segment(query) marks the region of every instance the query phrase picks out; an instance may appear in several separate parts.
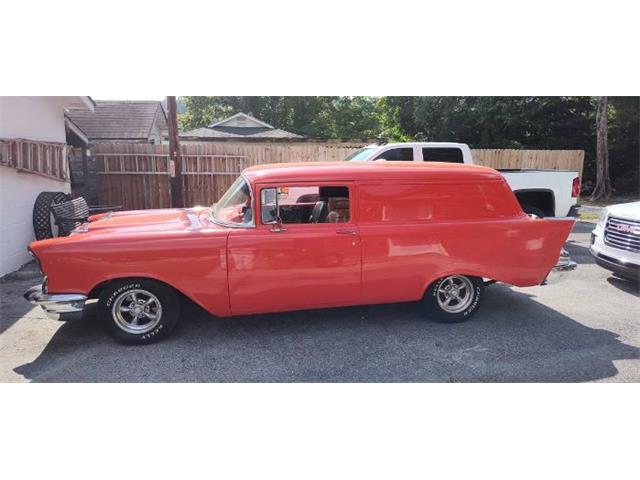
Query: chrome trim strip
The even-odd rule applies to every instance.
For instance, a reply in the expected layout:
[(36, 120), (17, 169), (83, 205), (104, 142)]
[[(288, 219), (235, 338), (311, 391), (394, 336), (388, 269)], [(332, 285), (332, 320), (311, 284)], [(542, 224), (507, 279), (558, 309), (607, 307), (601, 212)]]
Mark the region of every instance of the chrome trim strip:
[(577, 268), (577, 263), (571, 260), (567, 251), (562, 248), (558, 261), (554, 267), (552, 268), (542, 284), (543, 285), (555, 284), (565, 280), (568, 274)]
[(624, 232), (616, 231), (608, 231), (607, 230), (606, 235), (615, 237), (619, 237), (621, 240), (640, 243), (640, 236), (631, 235)]
[[(640, 252), (640, 234), (636, 232), (640, 231), (640, 221), (628, 220), (609, 215), (605, 224), (603, 240), (605, 244), (613, 248), (628, 251), (635, 253)], [(618, 229), (623, 226), (629, 229), (629, 231), (623, 231)]]
[(214, 208), (215, 204), (210, 207), (212, 222), (217, 225), (225, 227), (234, 228), (256, 228), (255, 207), (255, 200), (251, 184), (242, 172), (239, 176), (245, 181), (249, 188), (251, 203), (252, 207), (254, 210), (253, 215), (252, 224), (248, 225), (236, 224), (224, 222), (217, 220), (215, 216)]
[(611, 215), (607, 218), (611, 221), (615, 222), (628, 224), (636, 226), (640, 226), (640, 221), (623, 219), (618, 217), (612, 216)]
[(622, 238), (618, 236), (612, 235), (609, 232), (606, 237), (608, 241), (612, 242), (616, 242), (622, 244), (630, 246), (640, 247), (640, 240), (630, 239), (626, 238)]
[(32, 287), (24, 293), (24, 298), (33, 304), (41, 306), (47, 314), (53, 318), (58, 318), (59, 314), (81, 312), (87, 299), (86, 295), (78, 294), (45, 294), (41, 285), (37, 285)]

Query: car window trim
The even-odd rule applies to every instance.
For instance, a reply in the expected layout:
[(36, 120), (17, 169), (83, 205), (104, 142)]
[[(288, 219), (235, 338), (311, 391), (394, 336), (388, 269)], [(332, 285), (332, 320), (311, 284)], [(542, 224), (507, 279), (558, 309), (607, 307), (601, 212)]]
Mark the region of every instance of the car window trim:
[(249, 194), (253, 211), (253, 221), (251, 225), (224, 222), (217, 220), (214, 213), (212, 208), (211, 217), (214, 224), (221, 226), (232, 228), (236, 228), (249, 229), (257, 227), (256, 216), (256, 208), (255, 198), (253, 194), (253, 185), (244, 174), (240, 174), (239, 177), (242, 177), (248, 186), (249, 190)]
[(322, 225), (338, 226), (345, 225), (356, 225), (355, 218), (355, 182), (351, 180), (349, 181), (338, 180), (334, 181), (323, 181), (319, 182), (309, 181), (295, 181), (291, 183), (283, 182), (273, 182), (256, 184), (256, 194), (257, 210), (259, 213), (259, 222), (256, 222), (256, 227), (265, 228), (273, 227), (273, 223), (262, 223), (262, 215), (261, 190), (269, 188), (276, 188), (284, 186), (289, 187), (303, 187), (316, 186), (320, 187), (325, 186), (347, 187), (349, 192), (349, 209), (350, 217), (348, 222), (332, 223), (328, 222), (324, 223), (284, 223), (288, 227), (301, 228), (315, 227)]

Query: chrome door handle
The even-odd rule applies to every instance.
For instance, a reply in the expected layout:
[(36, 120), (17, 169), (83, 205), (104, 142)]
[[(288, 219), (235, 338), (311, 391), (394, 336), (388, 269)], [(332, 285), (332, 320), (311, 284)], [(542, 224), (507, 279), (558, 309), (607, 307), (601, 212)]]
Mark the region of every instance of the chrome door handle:
[(336, 230), (336, 234), (341, 235), (348, 235), (355, 236), (359, 233), (355, 230), (353, 229), (344, 229), (342, 230)]

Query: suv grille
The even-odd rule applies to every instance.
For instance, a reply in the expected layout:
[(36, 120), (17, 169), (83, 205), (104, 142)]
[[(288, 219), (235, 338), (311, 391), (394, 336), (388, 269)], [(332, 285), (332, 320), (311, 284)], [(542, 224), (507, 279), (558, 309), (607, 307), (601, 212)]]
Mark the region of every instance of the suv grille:
[(640, 252), (640, 221), (627, 220), (614, 217), (609, 217), (606, 224), (604, 238), (604, 243), (616, 248), (627, 250), (633, 252)]

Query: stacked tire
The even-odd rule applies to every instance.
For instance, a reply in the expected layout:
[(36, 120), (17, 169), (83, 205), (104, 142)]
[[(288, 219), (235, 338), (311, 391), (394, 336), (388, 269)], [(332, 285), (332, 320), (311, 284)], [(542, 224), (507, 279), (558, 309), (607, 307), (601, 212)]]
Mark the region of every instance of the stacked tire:
[(36, 240), (41, 240), (54, 237), (54, 223), (52, 220), (51, 209), (51, 205), (63, 202), (68, 199), (67, 195), (62, 192), (41, 192), (36, 199), (33, 210), (33, 226)]

